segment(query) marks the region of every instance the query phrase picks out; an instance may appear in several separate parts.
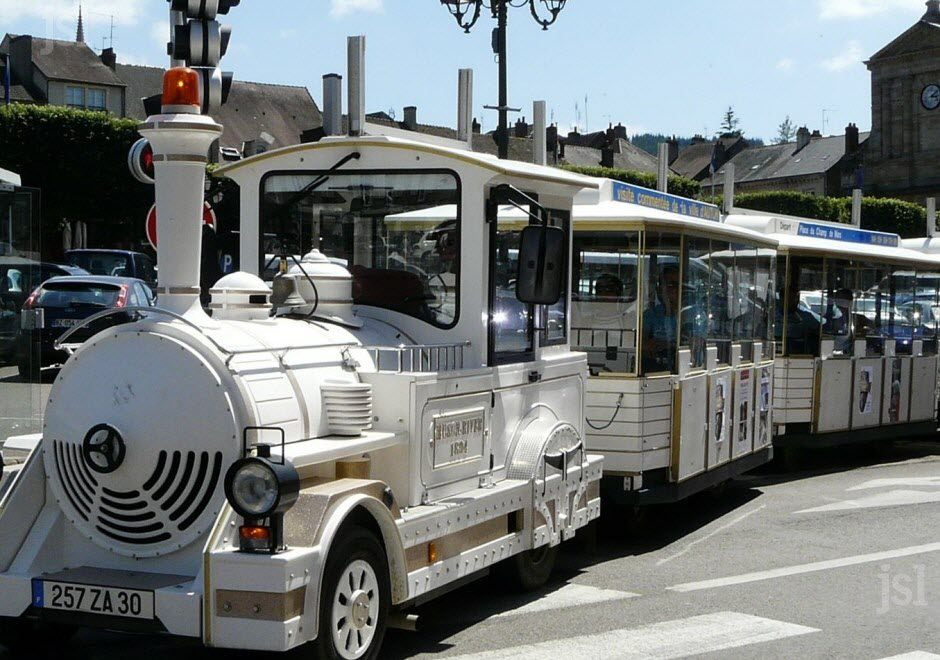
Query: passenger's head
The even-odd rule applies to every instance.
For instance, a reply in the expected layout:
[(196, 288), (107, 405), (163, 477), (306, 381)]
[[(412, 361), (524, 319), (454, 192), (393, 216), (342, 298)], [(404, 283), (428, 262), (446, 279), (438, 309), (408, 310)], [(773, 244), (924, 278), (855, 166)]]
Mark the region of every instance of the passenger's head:
[(620, 298), (623, 293), (623, 285), (620, 279), (615, 275), (611, 273), (602, 273), (595, 281), (594, 287), (595, 295), (602, 298)]
[(681, 285), (678, 266), (672, 264), (668, 264), (661, 267), (659, 274), (658, 285), (659, 296), (662, 303), (671, 311), (675, 311), (679, 302), (679, 294)]
[(853, 298), (853, 292), (847, 288), (842, 288), (833, 292), (832, 299), (833, 297), (833, 304), (843, 309), (847, 309), (851, 306)]

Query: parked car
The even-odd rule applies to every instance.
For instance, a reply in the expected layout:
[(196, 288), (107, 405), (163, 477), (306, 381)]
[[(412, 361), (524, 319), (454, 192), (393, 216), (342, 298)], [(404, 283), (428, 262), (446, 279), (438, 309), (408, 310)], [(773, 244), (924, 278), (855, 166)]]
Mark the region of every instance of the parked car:
[(13, 360), (17, 351), (20, 328), (20, 310), (31, 292), (42, 283), (52, 277), (82, 274), (88, 275), (87, 271), (74, 266), (40, 262), (20, 257), (8, 257), (0, 256), (0, 362), (9, 362)]
[[(151, 307), (154, 303), (154, 295), (148, 285), (140, 279), (120, 277), (85, 275), (51, 278), (34, 290), (23, 306), (24, 313), (30, 310), (43, 309), (43, 320), (42, 327), (21, 330), (17, 364), (21, 377), (28, 377), (32, 369), (59, 366), (69, 357), (65, 350), (55, 350), (54, 343), (69, 329), (82, 324), (86, 319), (106, 309), (119, 308)], [(80, 343), (105, 328), (138, 320), (143, 315), (138, 310), (109, 316), (89, 324), (77, 331), (68, 343)]]
[(98, 249), (73, 249), (65, 252), (66, 260), (71, 264), (82, 268), (94, 275), (125, 277), (140, 279), (153, 288), (157, 285), (157, 272), (155, 264), (151, 257), (144, 253), (126, 250)]

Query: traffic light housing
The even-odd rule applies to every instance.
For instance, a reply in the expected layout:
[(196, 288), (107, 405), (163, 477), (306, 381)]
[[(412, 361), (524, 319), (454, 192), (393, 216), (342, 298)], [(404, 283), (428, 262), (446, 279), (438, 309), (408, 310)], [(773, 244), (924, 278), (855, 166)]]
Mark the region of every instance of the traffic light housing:
[(174, 25), (171, 41), (168, 45), (168, 52), (173, 60), (185, 62), (186, 66), (196, 70), (199, 75), (202, 93), (201, 112), (208, 115), (227, 101), (234, 74), (227, 72), (222, 72), (219, 65), (227, 50), (231, 36), (231, 28), (220, 24), (216, 19), (240, 4), (240, 0), (169, 0), (171, 11), (182, 17), (183, 23)]
[(128, 166), (131, 173), (137, 181), (150, 185), (154, 185), (154, 156), (152, 147), (147, 139), (143, 138), (134, 143), (129, 152), (128, 157)]

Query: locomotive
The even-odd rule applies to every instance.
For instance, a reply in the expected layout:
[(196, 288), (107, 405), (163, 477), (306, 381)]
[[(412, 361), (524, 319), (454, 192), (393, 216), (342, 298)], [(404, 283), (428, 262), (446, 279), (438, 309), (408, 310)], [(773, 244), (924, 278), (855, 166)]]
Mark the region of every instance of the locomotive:
[[(100, 332), (81, 346), (63, 367), (50, 392), (41, 439), (0, 504), (0, 625), (4, 644), (17, 645), (55, 625), (58, 635), (79, 626), (170, 633), (217, 647), (284, 651), (312, 641), (327, 658), (377, 658), (385, 629), (411, 606), (499, 566), (526, 589), (547, 580), (558, 546), (599, 515), (602, 459), (585, 451), (583, 438), (586, 361), (567, 341), (570, 214), (576, 192), (598, 185), (587, 177), (403, 139), (349, 135), (273, 152), (229, 166), (226, 175), (239, 184), (243, 214), (258, 213), (289, 232), (294, 243), (269, 244), (263, 227), (242, 233), (242, 263), (278, 263), (272, 285), (250, 272), (229, 274), (213, 287), (210, 317), (199, 301), (200, 228), (207, 152), (223, 128), (199, 112), (199, 77), (184, 67), (166, 72), (162, 114), (149, 117), (139, 129), (154, 151), (159, 249), (158, 308), (141, 321)], [(396, 220), (398, 216), (447, 203), (459, 209), (446, 238)], [(497, 217), (501, 204), (525, 211), (509, 223)]]

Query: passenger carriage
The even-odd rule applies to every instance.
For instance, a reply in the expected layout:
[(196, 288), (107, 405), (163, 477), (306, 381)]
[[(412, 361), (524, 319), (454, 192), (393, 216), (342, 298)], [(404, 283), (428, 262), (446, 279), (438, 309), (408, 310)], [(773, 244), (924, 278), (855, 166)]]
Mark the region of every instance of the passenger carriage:
[(778, 284), (776, 335), (777, 350), (774, 395), (775, 446), (789, 452), (800, 448), (827, 446), (935, 434), (937, 425), (937, 315), (940, 263), (933, 255), (904, 247), (898, 235), (808, 219), (737, 210), (725, 219), (726, 224), (751, 229), (779, 242), (776, 280)]
[(632, 504), (674, 501), (765, 463), (772, 457), (773, 319), (775, 280), (775, 240), (754, 232), (720, 223), (718, 207), (606, 179), (597, 191), (584, 191), (574, 205), (571, 344), (587, 352), (590, 375), (587, 385), (586, 446), (604, 455), (604, 491), (615, 501)]
[[(41, 441), (0, 503), (0, 627), (5, 643), (26, 642), (29, 630), (55, 624), (170, 633), (224, 648), (287, 650), (315, 639), (324, 657), (377, 658), (385, 627), (397, 612), (502, 565), (525, 588), (547, 580), (557, 546), (599, 515), (602, 460), (584, 448), (585, 356), (569, 348), (566, 268), (573, 196), (596, 181), (561, 171), (388, 137), (337, 137), (265, 154), (230, 166), (219, 172), (239, 186), (241, 212), (241, 263), (248, 271), (228, 275), (213, 288), (210, 319), (199, 305), (200, 226), (206, 152), (223, 128), (197, 111), (196, 79), (180, 69), (168, 72), (178, 102), (140, 127), (155, 151), (160, 262), (159, 309), (146, 319), (95, 335), (70, 358), (51, 389)], [(394, 217), (443, 205), (456, 209), (446, 238), (404, 226)], [(270, 285), (259, 278), (274, 254), (278, 273)], [(496, 211), (503, 204), (519, 210), (519, 217), (505, 224)]]

